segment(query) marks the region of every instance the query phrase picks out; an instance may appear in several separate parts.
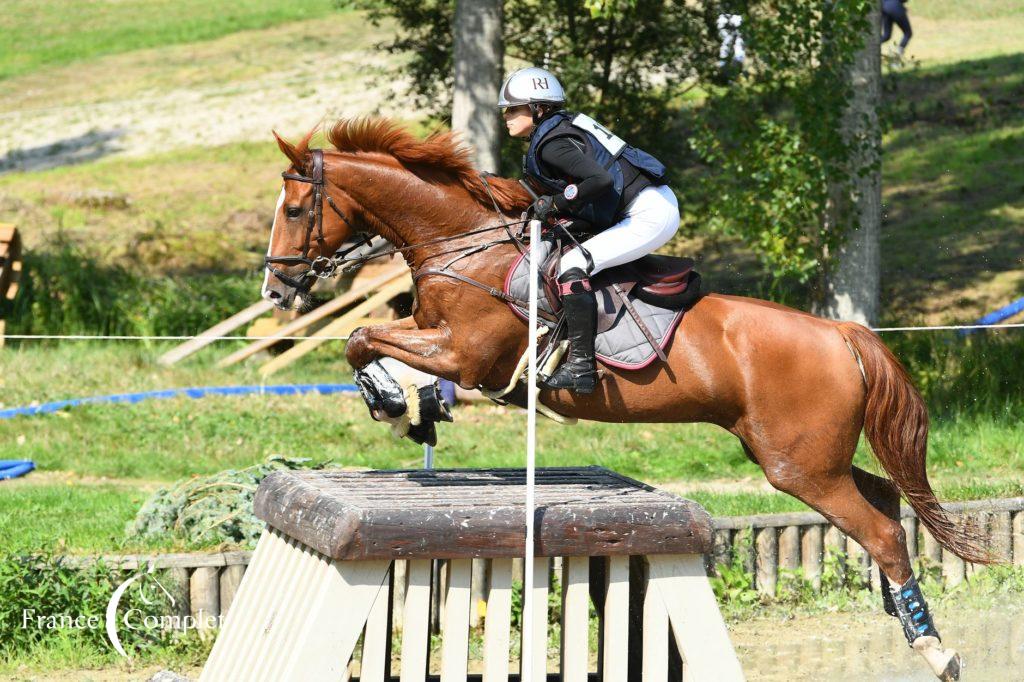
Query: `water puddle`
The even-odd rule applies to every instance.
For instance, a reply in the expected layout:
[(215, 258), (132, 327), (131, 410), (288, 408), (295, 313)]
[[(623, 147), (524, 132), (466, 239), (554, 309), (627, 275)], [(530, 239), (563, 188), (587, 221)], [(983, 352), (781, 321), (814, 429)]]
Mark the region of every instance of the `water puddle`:
[[(920, 656), (908, 647), (896, 620), (879, 613), (858, 615), (840, 614), (798, 618), (791, 621), (758, 620), (730, 625), (730, 633), (749, 681), (770, 681), (824, 680), (835, 682), (875, 680), (889, 682), (930, 682), (935, 680)], [(963, 680), (1007, 681), (1024, 681), (1024, 605), (1015, 605), (1011, 612), (962, 611), (958, 613), (946, 611), (936, 616), (936, 623), (945, 644), (961, 652), (966, 662)]]

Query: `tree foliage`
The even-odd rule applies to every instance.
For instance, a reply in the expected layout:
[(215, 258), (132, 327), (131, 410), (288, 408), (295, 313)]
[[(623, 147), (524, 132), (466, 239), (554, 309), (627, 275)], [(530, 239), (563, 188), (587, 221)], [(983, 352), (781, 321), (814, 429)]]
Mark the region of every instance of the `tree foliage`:
[[(547, 3), (506, 0), (504, 30), (509, 68), (529, 64), (545, 66), (559, 74), (573, 109), (584, 111), (613, 128), (619, 135), (661, 157), (673, 170), (673, 186), (687, 199), (690, 226), (736, 235), (752, 248), (774, 275), (810, 280), (841, 237), (841, 230), (823, 228), (829, 186), (867, 169), (850, 168), (853, 149), (841, 134), (842, 114), (851, 92), (847, 69), (860, 45), (871, 0), (813, 3), (798, 0), (740, 0), (701, 4), (654, 0), (554, 0)], [(412, 55), (405, 69), (416, 105), (443, 119), (448, 115), (451, 101), (451, 25), (455, 0), (375, 0), (369, 7), (372, 18), (396, 20), (400, 31), (387, 48)], [(718, 57), (721, 40), (716, 22), (720, 13), (740, 14), (747, 58), (742, 70)], [(510, 144), (506, 156), (510, 172), (516, 152)]]

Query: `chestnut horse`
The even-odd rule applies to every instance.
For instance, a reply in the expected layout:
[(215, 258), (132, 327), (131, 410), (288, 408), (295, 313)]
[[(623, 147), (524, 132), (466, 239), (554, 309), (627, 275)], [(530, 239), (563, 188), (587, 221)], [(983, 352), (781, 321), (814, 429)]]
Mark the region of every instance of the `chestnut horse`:
[[(593, 395), (577, 395), (564, 391), (542, 390), (539, 401), (564, 416), (607, 422), (708, 422), (732, 432), (774, 487), (800, 499), (860, 544), (896, 586), (913, 576), (899, 512), (901, 492), (930, 533), (944, 547), (970, 562), (988, 562), (989, 556), (973, 534), (945, 514), (930, 487), (925, 468), (928, 419), (925, 404), (900, 363), (874, 333), (855, 323), (829, 321), (774, 303), (737, 296), (708, 294), (689, 310), (666, 350), (668, 361), (631, 372), (607, 367)], [(310, 241), (316, 187), (297, 178), (311, 175), (310, 134), (295, 146), (274, 135), (291, 164), (277, 209), (268, 255), (296, 261), (277, 270), (290, 284), (268, 272), (263, 294), (282, 308), (294, 307), (300, 300), (294, 283), (318, 256), (333, 254), (357, 230), (379, 235), (400, 249), (413, 272), (440, 265), (463, 253), (450, 270), (499, 289), (518, 251), (502, 227), (482, 234), (479, 228), (517, 221), (531, 200), (514, 180), (490, 177), (486, 186), (453, 136), (445, 132), (420, 141), (386, 120), (338, 121), (326, 136), (335, 149), (322, 151), (323, 192), (332, 209), (319, 212), (322, 242)], [(428, 275), (416, 281), (416, 303), (412, 317), (356, 330), (347, 344), (347, 359), (357, 370), (383, 355), (468, 388), (502, 389), (508, 384), (527, 343), (526, 324), (502, 301), (482, 289), (450, 277)], [(851, 464), (862, 429), (889, 479), (881, 478)], [(472, 248), (491, 242), (490, 248), (471, 252)]]

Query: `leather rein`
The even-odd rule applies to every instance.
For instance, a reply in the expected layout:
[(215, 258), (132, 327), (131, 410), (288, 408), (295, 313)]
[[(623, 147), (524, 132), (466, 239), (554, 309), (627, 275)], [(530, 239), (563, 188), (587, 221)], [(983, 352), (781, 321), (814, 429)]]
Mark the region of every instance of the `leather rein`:
[[(323, 170), (323, 149), (316, 149), (312, 152), (312, 174), (308, 176), (284, 172), (282, 178), (310, 184), (314, 192), (313, 206), (309, 212), (304, 244), (301, 256), (265, 256), (266, 269), (283, 283), (304, 294), (310, 290), (314, 281), (331, 277), (340, 269), (344, 273), (350, 272), (368, 261), (425, 246), (457, 240), (465, 237), (501, 229), (506, 231), (508, 238), (457, 248), (429, 257), (434, 258), (447, 253), (463, 252), (440, 268), (420, 268), (413, 273), (413, 283), (426, 276), (445, 276), (476, 287), (505, 302), (525, 306), (527, 302), (508, 295), (502, 290), (448, 269), (452, 265), (459, 260), (502, 243), (514, 243), (521, 254), (528, 239), (523, 228), (527, 220), (507, 222), (458, 234), (385, 250), (374, 254), (350, 258), (348, 254), (372, 240), (372, 235), (356, 229), (352, 222), (338, 207), (326, 191)], [(325, 198), (331, 208), (354, 233), (364, 235), (357, 243), (328, 256), (323, 253), (325, 238), (323, 227), (323, 202)], [(307, 271), (293, 277), (280, 270), (273, 265), (307, 265)], [(504, 217), (490, 188), (486, 173), (481, 173), (481, 178), (497, 214)], [(313, 239), (317, 244), (318, 255), (314, 258), (308, 258)], [(520, 235), (513, 235), (510, 226), (520, 226)]]

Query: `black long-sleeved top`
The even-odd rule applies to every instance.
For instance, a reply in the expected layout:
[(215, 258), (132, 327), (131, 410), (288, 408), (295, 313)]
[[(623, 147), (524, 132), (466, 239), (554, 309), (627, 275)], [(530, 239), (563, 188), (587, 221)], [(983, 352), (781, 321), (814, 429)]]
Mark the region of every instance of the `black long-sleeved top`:
[[(591, 202), (613, 188), (613, 180), (611, 174), (584, 151), (585, 147), (581, 141), (569, 136), (563, 136), (544, 143), (539, 152), (540, 161), (553, 171), (552, 175), (561, 177), (577, 185), (578, 194), (571, 201), (562, 194), (555, 196), (555, 203), (557, 210), (570, 212)], [(622, 199), (618, 208), (618, 214), (622, 213), (640, 191), (652, 184), (646, 176), (624, 159), (619, 159), (624, 177)]]

